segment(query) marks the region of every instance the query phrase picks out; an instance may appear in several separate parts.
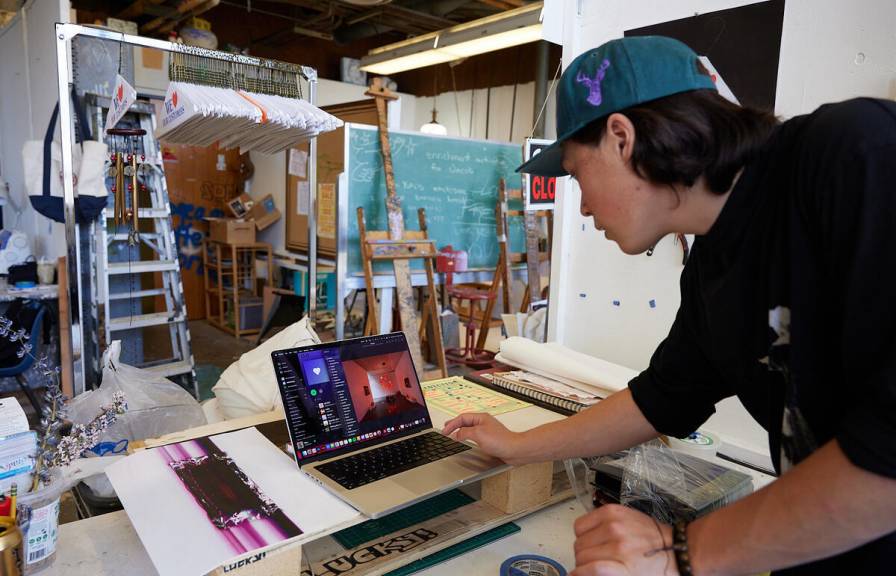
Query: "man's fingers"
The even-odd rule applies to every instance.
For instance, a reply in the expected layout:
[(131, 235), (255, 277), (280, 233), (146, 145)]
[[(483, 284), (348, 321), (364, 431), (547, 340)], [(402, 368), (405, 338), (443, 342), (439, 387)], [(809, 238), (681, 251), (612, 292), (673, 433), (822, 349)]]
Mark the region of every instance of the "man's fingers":
[(574, 530), (577, 537), (581, 536), (587, 532), (596, 528), (609, 520), (617, 519), (621, 513), (624, 513), (625, 509), (621, 505), (606, 504), (576, 519), (574, 526)]
[(446, 422), (442, 432), (445, 435), (449, 435), (456, 430), (464, 427), (475, 426), (481, 423), (484, 415), (480, 413), (464, 413)]
[(571, 572), (569, 576), (625, 576), (630, 573), (623, 564), (613, 561), (597, 561), (578, 567)]

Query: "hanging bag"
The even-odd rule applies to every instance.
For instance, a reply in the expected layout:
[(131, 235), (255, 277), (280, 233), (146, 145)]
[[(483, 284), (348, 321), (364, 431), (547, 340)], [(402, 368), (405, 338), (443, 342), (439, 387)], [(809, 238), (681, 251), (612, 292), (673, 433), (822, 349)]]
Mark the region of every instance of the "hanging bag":
[[(107, 156), (107, 147), (105, 143), (93, 140), (88, 122), (79, 98), (73, 88), (71, 95), (75, 117), (75, 142), (72, 147), (72, 166), (76, 219), (77, 223), (88, 223), (96, 219), (106, 206), (108, 194), (104, 181)], [(65, 222), (64, 212), (61, 144), (53, 140), (59, 113), (58, 102), (54, 109), (43, 141), (27, 141), (23, 148), (23, 163), (26, 189), (33, 207), (39, 213), (58, 222)]]

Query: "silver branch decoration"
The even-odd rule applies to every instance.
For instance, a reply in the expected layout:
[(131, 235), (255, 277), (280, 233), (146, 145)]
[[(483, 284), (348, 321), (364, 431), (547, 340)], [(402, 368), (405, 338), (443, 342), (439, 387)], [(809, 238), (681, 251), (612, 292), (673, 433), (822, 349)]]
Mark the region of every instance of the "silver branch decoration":
[(79, 457), (82, 453), (96, 445), (102, 432), (116, 421), (118, 415), (123, 414), (128, 408), (123, 392), (114, 393), (112, 406), (102, 406), (101, 413), (87, 425), (73, 424), (66, 419), (66, 403), (68, 399), (62, 392), (59, 383), (60, 367), (51, 365), (46, 355), (36, 358), (31, 354), (33, 347), (28, 341), (30, 336), (25, 329), (13, 330), (13, 321), (0, 315), (0, 337), (13, 343), (21, 342), (16, 356), (21, 358), (27, 355), (36, 360), (36, 369), (43, 379), (46, 389), (43, 397), (44, 403), (41, 409), (41, 418), (38, 428), (39, 446), (35, 459), (35, 469), (31, 491), (37, 490), (40, 484), (49, 484), (51, 480), (50, 469), (55, 466), (66, 466)]

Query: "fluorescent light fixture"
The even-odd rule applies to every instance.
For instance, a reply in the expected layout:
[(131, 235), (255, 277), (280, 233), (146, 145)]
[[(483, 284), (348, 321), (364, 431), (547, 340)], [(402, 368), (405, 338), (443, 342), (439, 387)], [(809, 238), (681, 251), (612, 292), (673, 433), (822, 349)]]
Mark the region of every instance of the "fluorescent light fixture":
[(451, 61), (539, 40), (543, 37), (541, 21), (543, 2), (537, 2), (515, 9), (401, 42), (374, 49), (361, 59), (361, 70), (375, 74), (388, 75), (404, 71)]

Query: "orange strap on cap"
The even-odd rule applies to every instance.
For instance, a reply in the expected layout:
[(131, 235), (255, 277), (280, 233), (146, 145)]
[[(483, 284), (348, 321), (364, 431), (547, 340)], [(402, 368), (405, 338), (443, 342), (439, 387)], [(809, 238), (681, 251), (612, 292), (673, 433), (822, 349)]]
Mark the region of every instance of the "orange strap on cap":
[(268, 119), (266, 109), (253, 99), (245, 93), (236, 89), (236, 93), (242, 97), (256, 107), (260, 111), (262, 116), (261, 121), (262, 124), (267, 123)]

